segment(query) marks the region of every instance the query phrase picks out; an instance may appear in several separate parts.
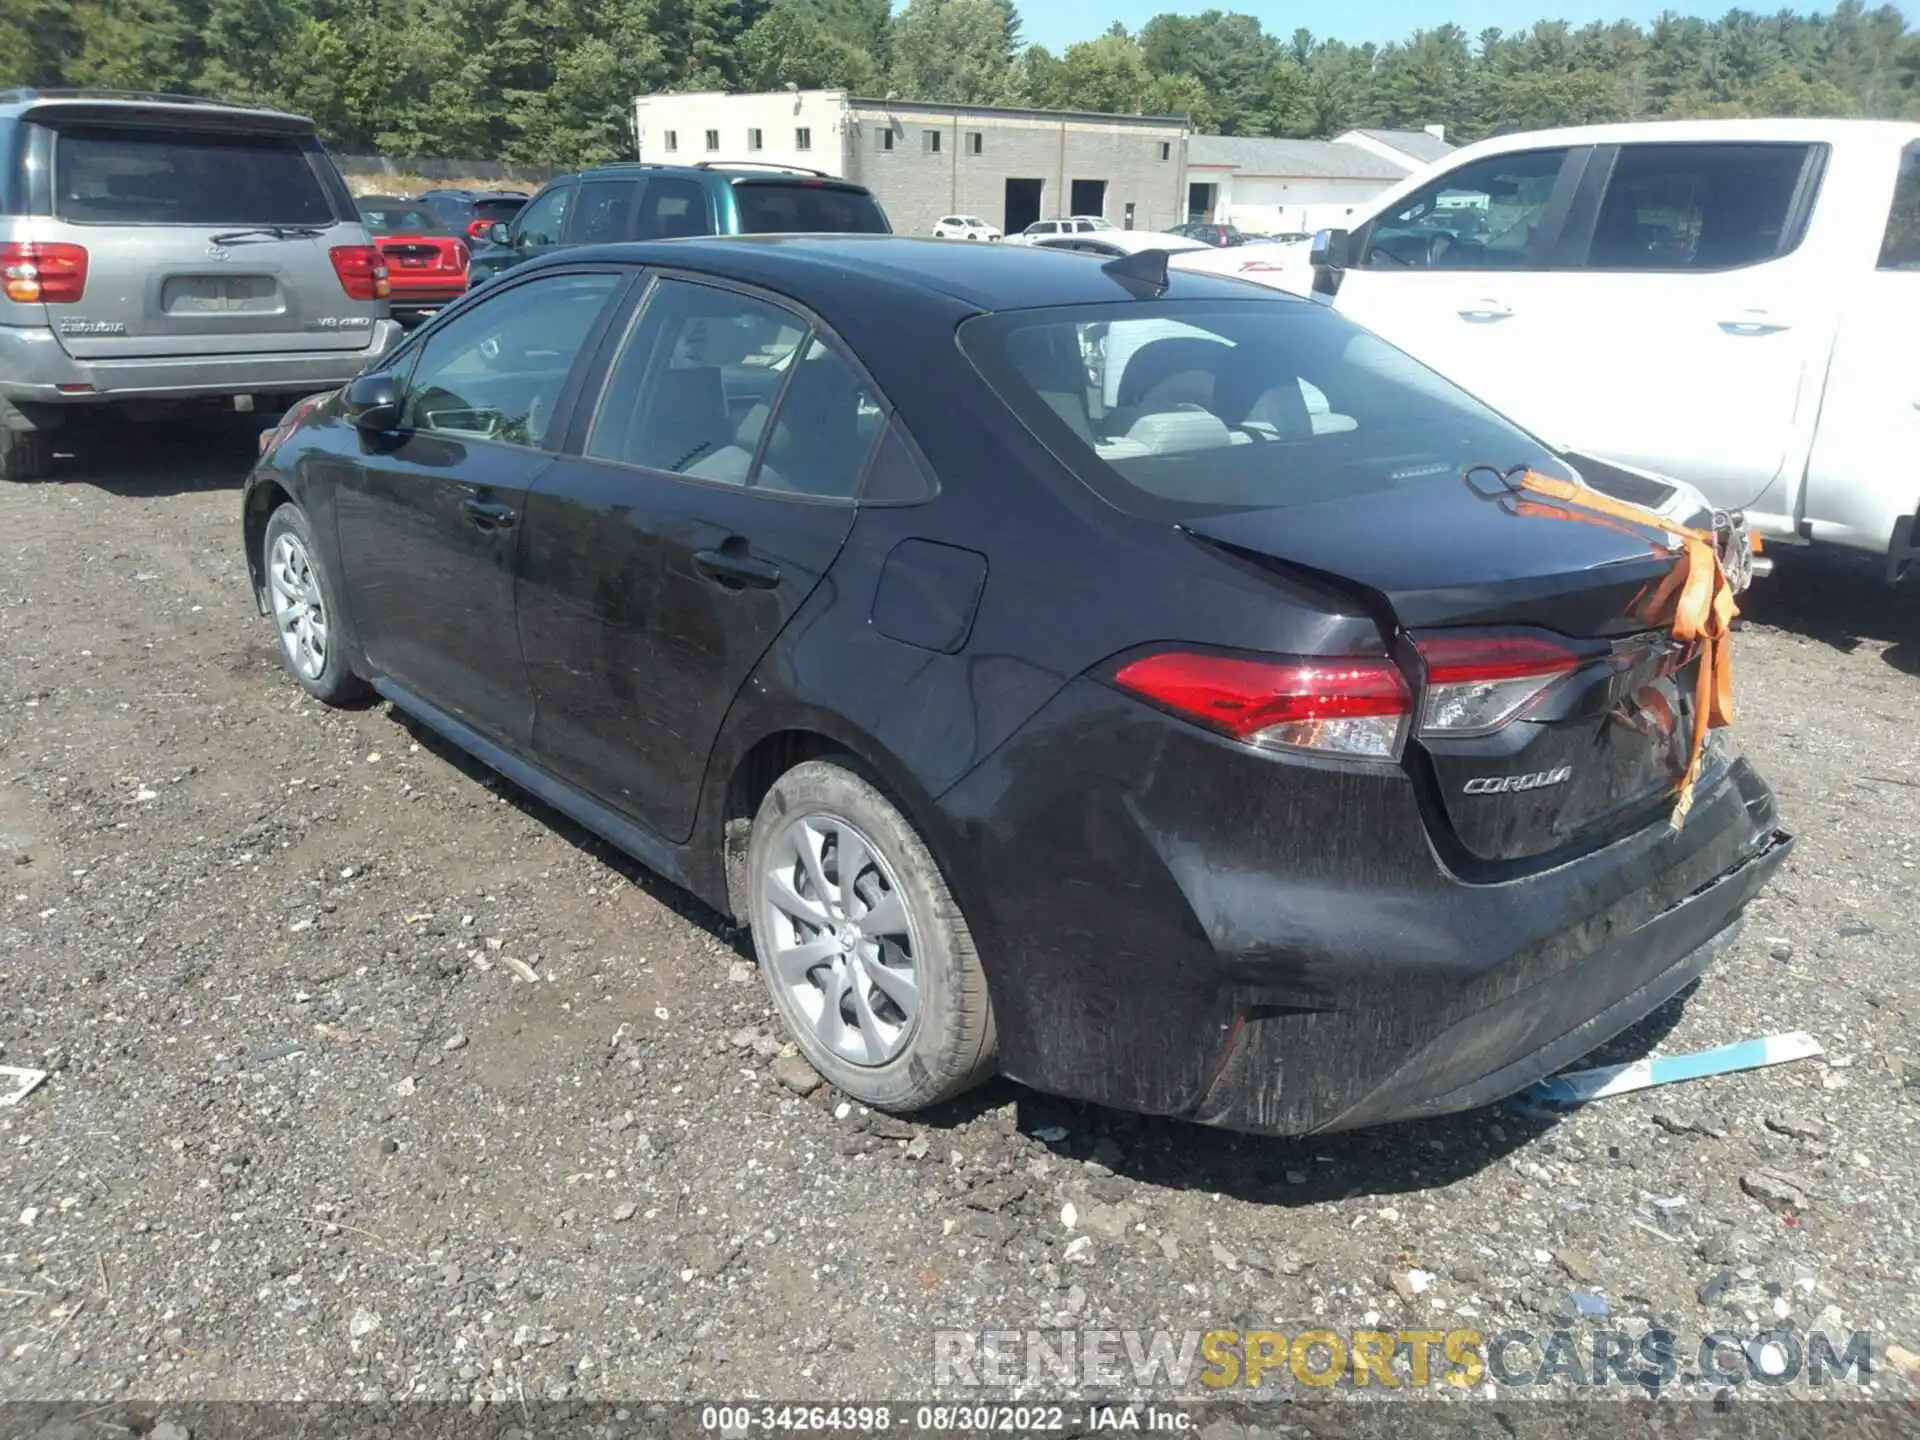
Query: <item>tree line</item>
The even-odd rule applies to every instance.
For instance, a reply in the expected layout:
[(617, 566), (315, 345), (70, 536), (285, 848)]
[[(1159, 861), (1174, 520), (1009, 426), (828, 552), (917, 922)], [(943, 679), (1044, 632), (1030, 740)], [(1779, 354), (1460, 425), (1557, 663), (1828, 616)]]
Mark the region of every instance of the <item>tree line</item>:
[(1920, 38), (1896, 8), (1845, 0), (1829, 14), (1732, 10), (1716, 21), (1666, 14), (1648, 26), (1543, 20), (1522, 33), (1438, 25), (1386, 46), (1266, 32), (1256, 17), (1214, 10), (1192, 17), (1163, 13), (1132, 33), (1121, 26), (1057, 53), (1024, 43), (1013, 0), (912, 0), (896, 14), (886, 0), (0, 0), (0, 85), (83, 86), (193, 93), (270, 103), (314, 117), (331, 146), (349, 152), (476, 157), (567, 168), (631, 154), (631, 97), (655, 91), (834, 87), (907, 99), (1187, 115), (1199, 133), (1325, 137), (1359, 126), (1412, 128), (1444, 123), (1452, 140), (1559, 124), (1675, 116), (1832, 115), (1920, 118)]

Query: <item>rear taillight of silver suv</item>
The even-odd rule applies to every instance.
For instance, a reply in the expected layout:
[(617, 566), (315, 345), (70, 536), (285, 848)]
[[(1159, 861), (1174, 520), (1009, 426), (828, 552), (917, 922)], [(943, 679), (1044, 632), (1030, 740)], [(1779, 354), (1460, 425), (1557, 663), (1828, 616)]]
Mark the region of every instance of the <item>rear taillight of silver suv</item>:
[(65, 243), (41, 242), (0, 242), (0, 291), (10, 300), (20, 303), (77, 303), (84, 297), (88, 268), (88, 253), (84, 247)]
[(330, 258), (344, 291), (351, 300), (372, 301), (387, 298), (390, 290), (388, 269), (378, 249), (371, 245), (334, 246), (330, 251)]

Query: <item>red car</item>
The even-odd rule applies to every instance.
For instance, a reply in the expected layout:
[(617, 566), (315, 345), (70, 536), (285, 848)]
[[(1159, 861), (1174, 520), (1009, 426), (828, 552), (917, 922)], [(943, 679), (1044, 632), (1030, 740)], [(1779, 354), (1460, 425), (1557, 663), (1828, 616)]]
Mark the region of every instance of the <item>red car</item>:
[(428, 208), (416, 202), (389, 196), (363, 196), (357, 202), (360, 214), (387, 265), (390, 283), (390, 302), (393, 315), (400, 320), (420, 319), (463, 295), (468, 287), (469, 248), (462, 238), (447, 233)]

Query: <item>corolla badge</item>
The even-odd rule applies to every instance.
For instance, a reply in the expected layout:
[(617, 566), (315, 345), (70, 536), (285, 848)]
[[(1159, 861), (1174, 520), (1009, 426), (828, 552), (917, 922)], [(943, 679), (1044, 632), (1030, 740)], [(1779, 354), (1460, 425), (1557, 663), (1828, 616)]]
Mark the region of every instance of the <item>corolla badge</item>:
[(231, 259), (231, 253), (221, 245), (215, 243), (207, 245), (206, 254), (207, 258), (214, 261), (224, 263)]
[(1464, 793), (1472, 795), (1506, 794), (1556, 786), (1567, 782), (1572, 776), (1572, 766), (1563, 766), (1551, 770), (1526, 774), (1478, 777), (1470, 780), (1463, 787)]

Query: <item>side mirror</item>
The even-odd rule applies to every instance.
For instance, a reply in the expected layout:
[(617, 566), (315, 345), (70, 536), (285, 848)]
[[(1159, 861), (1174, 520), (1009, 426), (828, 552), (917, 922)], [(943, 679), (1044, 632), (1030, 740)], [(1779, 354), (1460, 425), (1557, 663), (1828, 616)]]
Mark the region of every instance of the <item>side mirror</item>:
[(487, 230), (487, 237), (492, 244), (505, 246), (510, 243), (509, 225), (505, 222), (494, 222)]
[(401, 412), (401, 398), (399, 386), (392, 374), (383, 371), (359, 375), (348, 385), (343, 402), (343, 414), (361, 431), (371, 433), (389, 433), (398, 426)]
[(1320, 230), (1314, 237), (1310, 254), (1310, 262), (1314, 267), (1340, 270), (1348, 268), (1351, 237), (1350, 231), (1342, 229)]

